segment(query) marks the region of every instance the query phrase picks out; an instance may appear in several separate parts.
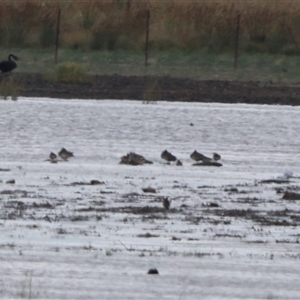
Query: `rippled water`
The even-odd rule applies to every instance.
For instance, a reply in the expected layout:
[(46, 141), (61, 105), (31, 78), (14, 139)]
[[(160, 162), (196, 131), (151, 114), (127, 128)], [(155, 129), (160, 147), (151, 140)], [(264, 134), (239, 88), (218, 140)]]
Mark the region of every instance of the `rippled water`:
[(283, 157), (289, 162), (289, 157), (297, 156), (300, 143), (297, 134), (300, 127), (300, 108), (283, 106), (258, 106), (254, 105), (175, 103), (160, 102), (156, 105), (146, 105), (136, 101), (98, 101), (78, 100), (22, 99), (15, 101), (0, 101), (0, 151), (2, 158), (8, 160), (12, 159), (29, 160), (40, 158), (50, 151), (56, 151), (63, 146), (83, 155), (99, 157), (114, 158), (128, 151), (141, 151), (145, 154), (157, 155), (158, 159), (161, 151), (166, 148), (176, 153), (184, 159), (195, 149), (209, 154), (215, 151), (226, 153), (230, 156), (247, 156), (247, 153), (274, 157), (275, 162)]
[[(284, 106), (179, 103), (159, 102), (154, 105), (146, 105), (138, 101), (112, 101), (41, 99), (21, 98), (17, 101), (0, 101), (0, 168), (9, 168), (9, 172), (0, 172), (0, 298), (92, 299), (297, 299), (299, 294), (298, 282), (299, 244), (299, 211), (297, 201), (285, 201), (279, 191), (289, 188), (297, 189), (299, 185), (299, 148), (300, 108)], [(223, 166), (219, 168), (193, 168), (190, 154), (195, 150), (209, 157), (214, 152), (221, 154)], [(153, 165), (135, 166), (119, 165), (120, 157), (132, 150), (153, 161)], [(50, 152), (58, 152), (63, 146), (76, 155), (67, 162), (52, 164), (46, 160)], [(166, 148), (183, 162), (183, 167), (163, 164), (160, 154)], [(271, 179), (283, 174), (287, 170), (295, 174), (290, 182), (265, 184), (257, 183), (263, 179)], [(161, 197), (170, 197), (172, 211), (167, 212), (162, 209)], [(155, 277), (147, 275), (148, 268), (157, 267), (161, 275)], [(141, 188), (150, 187), (157, 189), (157, 194), (144, 194)], [(102, 184), (95, 186), (88, 185), (91, 179), (101, 180)], [(16, 179), (15, 185), (6, 184), (7, 179)]]

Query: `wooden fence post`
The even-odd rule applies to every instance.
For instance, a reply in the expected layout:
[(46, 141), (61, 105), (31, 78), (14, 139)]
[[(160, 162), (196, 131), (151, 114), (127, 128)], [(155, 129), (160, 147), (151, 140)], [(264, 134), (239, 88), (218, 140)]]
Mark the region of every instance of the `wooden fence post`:
[(145, 67), (147, 67), (148, 63), (148, 51), (149, 35), (149, 24), (150, 14), (149, 10), (147, 10), (146, 15), (146, 33), (145, 50)]
[(55, 50), (55, 57), (54, 59), (56, 65), (58, 61), (58, 53), (59, 43), (60, 27), (60, 20), (61, 10), (59, 6), (58, 10), (57, 21), (56, 33)]
[(294, 44), (298, 52), (300, 52), (299, 46), (296, 39), (295, 38), (291, 28), (288, 26), (286, 26), (288, 32), (290, 36), (291, 37)]
[(239, 40), (240, 23), (240, 12), (237, 16), (236, 32), (235, 41), (235, 50), (234, 65), (234, 69), (236, 69), (238, 65), (238, 56)]

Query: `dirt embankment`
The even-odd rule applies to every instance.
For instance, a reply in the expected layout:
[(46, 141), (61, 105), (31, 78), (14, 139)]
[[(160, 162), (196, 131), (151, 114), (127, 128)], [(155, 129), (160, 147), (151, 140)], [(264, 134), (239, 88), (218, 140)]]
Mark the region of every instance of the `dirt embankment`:
[(276, 86), (271, 83), (265, 84), (258, 82), (218, 81), (214, 80), (197, 80), (182, 78), (160, 77), (145, 77), (131, 76), (109, 75), (100, 75), (90, 76), (86, 84), (66, 84), (49, 82), (40, 74), (16, 73), (12, 75), (20, 88), (19, 96), (36, 97), (50, 97), (70, 99), (72, 98), (83, 99), (104, 99), (159, 100), (197, 102), (241, 103), (262, 104), (271, 104), (300, 105), (300, 87)]

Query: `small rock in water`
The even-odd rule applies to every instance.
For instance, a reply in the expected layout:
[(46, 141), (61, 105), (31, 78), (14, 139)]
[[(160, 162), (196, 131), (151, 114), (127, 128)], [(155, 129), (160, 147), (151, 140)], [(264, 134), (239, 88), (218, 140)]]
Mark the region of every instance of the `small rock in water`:
[(284, 172), (284, 176), (288, 179), (292, 177), (293, 177), (293, 173), (290, 171), (288, 170)]
[(156, 193), (156, 190), (154, 188), (148, 187), (149, 188), (145, 188), (141, 189), (144, 191), (142, 192), (149, 193)]
[(148, 274), (154, 275), (158, 275), (159, 273), (157, 269), (156, 268), (152, 268), (148, 270)]
[(9, 184), (15, 184), (15, 180), (13, 179), (9, 180), (7, 180), (6, 183)]
[(168, 210), (170, 207), (171, 202), (169, 201), (168, 197), (164, 197), (166, 198), (163, 198), (163, 205), (166, 210)]
[(283, 180), (288, 181), (291, 177), (292, 179), (293, 173), (291, 171), (285, 171), (283, 175), (279, 176), (276, 177), (276, 180), (280, 180), (285, 181)]
[(92, 185), (100, 185), (105, 183), (98, 180), (91, 180), (90, 183)]

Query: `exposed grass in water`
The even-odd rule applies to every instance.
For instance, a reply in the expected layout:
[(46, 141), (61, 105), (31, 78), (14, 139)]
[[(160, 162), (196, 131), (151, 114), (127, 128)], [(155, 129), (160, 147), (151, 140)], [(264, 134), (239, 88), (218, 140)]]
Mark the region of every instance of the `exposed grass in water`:
[(11, 97), (11, 100), (17, 100), (19, 93), (19, 88), (18, 83), (16, 83), (11, 75), (6, 75), (1, 78), (0, 89), (0, 98), (6, 100), (7, 100), (8, 97)]
[(155, 104), (157, 100), (160, 100), (161, 98), (161, 90), (159, 86), (159, 84), (157, 80), (152, 81), (145, 90), (143, 94), (143, 103), (146, 104)]

